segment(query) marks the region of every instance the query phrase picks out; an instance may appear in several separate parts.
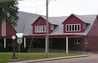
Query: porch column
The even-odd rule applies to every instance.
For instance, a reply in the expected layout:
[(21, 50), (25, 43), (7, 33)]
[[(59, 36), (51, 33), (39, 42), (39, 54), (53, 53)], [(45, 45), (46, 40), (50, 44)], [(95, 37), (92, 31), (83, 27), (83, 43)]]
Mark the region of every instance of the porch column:
[[(1, 33), (2, 31), (2, 36), (5, 37), (6, 35), (6, 22), (4, 20), (2, 23), (2, 29)], [(4, 48), (6, 48), (6, 38), (4, 38)]]
[(26, 48), (26, 38), (24, 38), (24, 48)]
[(6, 38), (4, 38), (4, 48), (6, 48)]
[(66, 37), (66, 54), (68, 54), (68, 37)]
[(6, 21), (2, 22), (2, 36), (4, 36), (5, 38), (6, 34), (6, 22), (4, 22)]

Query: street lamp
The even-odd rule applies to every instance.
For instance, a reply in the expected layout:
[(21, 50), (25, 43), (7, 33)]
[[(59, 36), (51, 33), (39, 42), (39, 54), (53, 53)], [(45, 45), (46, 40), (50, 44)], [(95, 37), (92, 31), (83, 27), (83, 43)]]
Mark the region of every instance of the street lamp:
[(17, 59), (15, 52), (16, 52), (15, 47), (16, 47), (16, 43), (15, 42), (16, 36), (12, 36), (12, 42), (13, 50), (13, 54), (12, 59)]

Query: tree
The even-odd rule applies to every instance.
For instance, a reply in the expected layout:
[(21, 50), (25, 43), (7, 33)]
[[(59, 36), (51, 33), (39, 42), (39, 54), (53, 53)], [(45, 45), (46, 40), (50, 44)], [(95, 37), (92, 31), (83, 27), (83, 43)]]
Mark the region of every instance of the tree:
[(0, 0), (0, 22), (7, 20), (7, 23), (9, 23), (13, 25), (16, 25), (18, 18), (17, 14), (18, 12), (18, 8), (17, 4), (18, 4), (17, 0)]

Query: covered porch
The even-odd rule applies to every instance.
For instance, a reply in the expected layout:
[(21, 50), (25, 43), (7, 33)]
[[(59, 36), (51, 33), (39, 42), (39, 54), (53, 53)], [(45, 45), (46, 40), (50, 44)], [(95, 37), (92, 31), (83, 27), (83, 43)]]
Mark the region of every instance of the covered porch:
[[(84, 42), (83, 39), (84, 41), (83, 37), (77, 37), (67, 36), (65, 37), (61, 37), (63, 38), (58, 37), (60, 38), (56, 37), (57, 38), (51, 37), (49, 39), (49, 50), (51, 53), (51, 49), (53, 51), (62, 51), (68, 53), (70, 51), (83, 51), (83, 46)], [(41, 48), (43, 52), (45, 49), (45, 38), (28, 38), (30, 39), (26, 39), (26, 47), (32, 51), (35, 51), (32, 49), (39, 49), (37, 50), (36, 50), (37, 52), (40, 48), (41, 51)]]

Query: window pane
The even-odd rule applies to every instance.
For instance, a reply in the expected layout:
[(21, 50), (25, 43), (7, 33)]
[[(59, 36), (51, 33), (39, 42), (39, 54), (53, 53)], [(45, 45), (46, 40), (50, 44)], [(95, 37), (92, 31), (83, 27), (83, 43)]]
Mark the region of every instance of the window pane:
[(66, 24), (66, 31), (70, 32), (79, 31), (80, 31), (80, 24)]
[(75, 31), (77, 31), (77, 25), (75, 25)]
[(80, 30), (80, 26), (78, 25), (77, 24), (78, 28), (77, 27), (78, 31)]
[(43, 32), (43, 26), (40, 26), (40, 32)]
[(44, 24), (43, 28), (43, 32), (46, 32), (46, 26)]
[(70, 24), (69, 27), (70, 28), (69, 31), (72, 31), (72, 26)]
[(74, 31), (74, 25), (72, 25), (72, 31)]
[(38, 26), (35, 26), (35, 32), (38, 32)]

